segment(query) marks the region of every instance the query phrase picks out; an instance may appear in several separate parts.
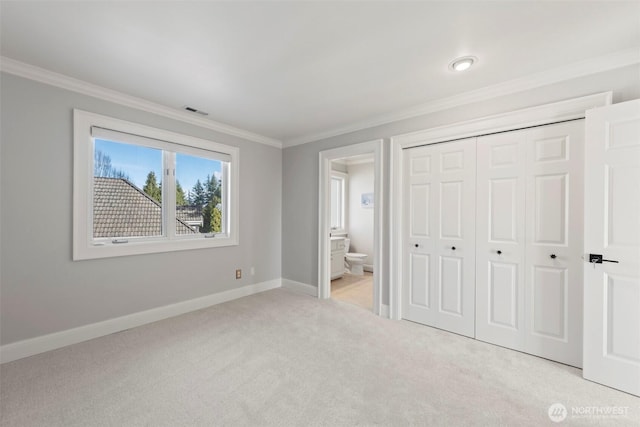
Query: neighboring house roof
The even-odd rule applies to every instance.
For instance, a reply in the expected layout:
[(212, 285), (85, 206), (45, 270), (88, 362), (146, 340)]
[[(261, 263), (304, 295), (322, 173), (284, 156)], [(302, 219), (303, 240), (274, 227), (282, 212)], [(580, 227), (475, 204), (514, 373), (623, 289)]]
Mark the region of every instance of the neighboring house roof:
[[(161, 205), (128, 180), (119, 178), (94, 177), (93, 224), (93, 238), (110, 237), (124, 237), (157, 236), (162, 235), (162, 212)], [(179, 218), (176, 218), (176, 234), (196, 234), (196, 231)]]
[(202, 225), (203, 220), (202, 211), (202, 207), (198, 206), (188, 205), (176, 205), (176, 214), (177, 218), (189, 224), (198, 223)]

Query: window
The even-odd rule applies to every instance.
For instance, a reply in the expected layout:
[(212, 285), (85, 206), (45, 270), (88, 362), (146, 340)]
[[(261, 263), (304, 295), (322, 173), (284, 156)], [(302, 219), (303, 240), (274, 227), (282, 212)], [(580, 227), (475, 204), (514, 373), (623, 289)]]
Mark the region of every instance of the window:
[(74, 260), (234, 245), (238, 243), (238, 169), (239, 153), (237, 148), (82, 111), (74, 110)]
[(346, 186), (347, 174), (339, 172), (333, 171), (331, 173), (331, 224), (330, 224), (332, 232), (346, 232), (346, 202), (347, 198), (346, 193), (347, 191)]

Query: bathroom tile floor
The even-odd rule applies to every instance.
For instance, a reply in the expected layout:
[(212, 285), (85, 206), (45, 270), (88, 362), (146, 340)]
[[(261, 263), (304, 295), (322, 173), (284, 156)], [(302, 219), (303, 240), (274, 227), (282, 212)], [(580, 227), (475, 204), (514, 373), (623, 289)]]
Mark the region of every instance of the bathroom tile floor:
[(331, 281), (331, 298), (353, 304), (369, 310), (373, 310), (373, 273), (365, 271), (364, 276), (357, 276), (345, 273), (342, 278)]

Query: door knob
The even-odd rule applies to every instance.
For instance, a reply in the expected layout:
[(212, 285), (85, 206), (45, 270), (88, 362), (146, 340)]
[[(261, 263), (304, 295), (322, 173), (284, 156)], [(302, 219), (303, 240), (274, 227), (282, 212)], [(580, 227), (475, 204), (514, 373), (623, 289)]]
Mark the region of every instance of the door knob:
[(555, 259), (558, 257), (554, 254), (551, 254), (550, 257), (551, 259)]
[(419, 246), (419, 244), (416, 243), (415, 246), (417, 249)]
[(589, 262), (594, 264), (599, 263), (607, 262), (616, 263), (620, 263), (618, 262), (620, 261), (614, 260), (603, 259), (603, 255), (599, 254), (589, 254)]
[(454, 251), (457, 249), (455, 248), (457, 247), (453, 246), (452, 245), (451, 250), (455, 250)]
[(502, 252), (501, 250), (497, 250), (496, 252), (499, 256), (500, 254), (501, 256)]

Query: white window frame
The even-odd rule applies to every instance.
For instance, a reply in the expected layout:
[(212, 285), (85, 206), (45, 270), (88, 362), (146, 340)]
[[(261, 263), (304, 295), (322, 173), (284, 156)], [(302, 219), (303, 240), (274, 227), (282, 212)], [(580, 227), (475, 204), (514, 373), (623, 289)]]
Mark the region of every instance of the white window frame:
[(342, 189), (341, 193), (342, 197), (341, 204), (341, 228), (332, 228), (330, 223), (330, 229), (332, 234), (343, 234), (347, 233), (348, 227), (347, 220), (348, 222), (348, 203), (349, 199), (348, 194), (348, 175), (349, 174), (333, 170), (331, 172), (331, 180), (336, 179), (340, 179), (342, 183)]
[[(73, 242), (73, 260), (80, 260), (197, 249), (239, 245), (239, 149), (235, 147), (97, 114), (74, 109)], [(91, 132), (92, 127), (105, 129), (149, 139), (150, 143), (134, 143), (164, 149), (163, 166), (163, 236), (126, 238), (126, 243), (113, 243), (113, 239), (93, 239), (93, 173), (94, 139)], [(219, 234), (175, 235), (175, 213), (167, 215), (170, 206), (175, 206), (175, 180), (167, 178), (167, 166), (171, 177), (175, 174), (175, 152), (212, 158), (222, 155), (230, 159), (228, 163), (223, 161), (223, 217), (223, 233)]]

